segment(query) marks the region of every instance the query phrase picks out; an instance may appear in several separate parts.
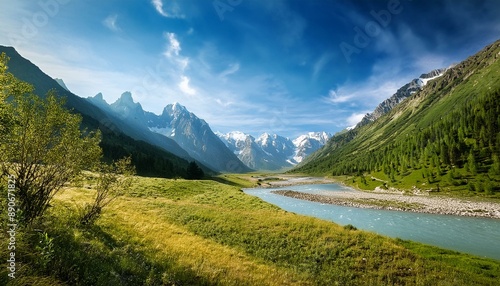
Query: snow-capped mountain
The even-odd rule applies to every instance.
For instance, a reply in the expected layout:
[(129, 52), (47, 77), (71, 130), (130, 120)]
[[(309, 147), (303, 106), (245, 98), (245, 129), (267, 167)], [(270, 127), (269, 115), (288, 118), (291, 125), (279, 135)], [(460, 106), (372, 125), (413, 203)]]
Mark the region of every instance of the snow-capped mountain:
[(256, 139), (252, 136), (238, 131), (234, 131), (226, 134), (215, 133), (226, 145), (231, 150), (237, 155), (239, 159), (249, 167), (253, 169), (264, 170), (278, 170), (292, 167), (301, 162), (304, 158), (324, 145), (331, 135), (325, 132), (312, 132), (300, 136), (294, 140), (280, 136), (276, 134), (272, 134), (264, 133)]
[(295, 162), (300, 163), (308, 156), (326, 144), (329, 139), (332, 135), (328, 133), (324, 132), (309, 132), (308, 134), (302, 135), (292, 141), (295, 147), (295, 153), (293, 158)]
[(403, 86), (394, 94), (389, 98), (385, 100), (377, 106), (375, 110), (371, 113), (366, 114), (360, 122), (355, 126), (363, 126), (369, 123), (374, 121), (394, 108), (398, 104), (413, 94), (419, 91), (431, 80), (442, 76), (447, 69), (443, 68), (444, 69), (437, 69), (425, 74), (423, 74), (418, 78), (414, 79), (410, 82)]
[(123, 120), (135, 125), (140, 125), (159, 136), (162, 135), (173, 140), (193, 158), (216, 171), (235, 172), (245, 172), (250, 170), (247, 166), (240, 161), (212, 131), (207, 123), (178, 103), (170, 104), (165, 107), (161, 115), (157, 115), (148, 111), (144, 111), (140, 103), (134, 103), (131, 92), (124, 92), (120, 98), (110, 105), (103, 98), (101, 93), (94, 97), (88, 98), (93, 104), (108, 112), (112, 112), (116, 116)]
[(267, 154), (271, 157), (277, 162), (281, 162), (282, 165), (289, 164), (294, 164), (296, 163), (290, 160), (291, 155), (294, 154), (295, 148), (294, 144), (290, 139), (280, 136), (276, 134), (272, 134), (264, 133), (255, 140), (256, 144)]

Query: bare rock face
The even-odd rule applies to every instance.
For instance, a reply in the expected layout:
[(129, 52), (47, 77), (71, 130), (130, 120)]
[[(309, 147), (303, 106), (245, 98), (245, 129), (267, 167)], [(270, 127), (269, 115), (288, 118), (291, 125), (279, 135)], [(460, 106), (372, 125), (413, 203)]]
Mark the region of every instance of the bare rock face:
[(364, 118), (358, 123), (357, 127), (363, 126), (378, 119), (383, 115), (387, 113), (404, 100), (422, 89), (422, 87), (426, 85), (428, 81), (438, 77), (442, 75), (447, 70), (444, 68), (442, 69), (437, 69), (425, 74), (423, 74), (418, 78), (413, 80), (402, 87), (394, 94), (389, 98), (385, 100), (377, 106), (375, 110), (371, 113), (366, 114)]
[(226, 134), (216, 133), (231, 151), (233, 151), (244, 164), (253, 169), (260, 170), (280, 170), (292, 167), (299, 163), (308, 156), (326, 144), (331, 134), (324, 132), (310, 132), (300, 136), (293, 140), (274, 134), (265, 133), (257, 138), (241, 132), (235, 131)]

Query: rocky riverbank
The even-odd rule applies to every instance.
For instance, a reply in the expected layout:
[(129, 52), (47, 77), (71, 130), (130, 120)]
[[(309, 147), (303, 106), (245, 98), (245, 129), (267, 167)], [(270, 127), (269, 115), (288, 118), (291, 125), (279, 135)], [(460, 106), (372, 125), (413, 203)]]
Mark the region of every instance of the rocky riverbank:
[(272, 188), (288, 186), (296, 185), (315, 184), (320, 184), (335, 183), (335, 181), (327, 178), (321, 177), (300, 177), (292, 175), (278, 175), (280, 176), (262, 177), (255, 177), (259, 186), (266, 188)]
[(376, 193), (356, 191), (357, 190), (349, 191), (330, 192), (327, 194), (311, 194), (288, 190), (277, 190), (272, 193), (294, 198), (316, 202), (354, 207), (392, 210), (409, 211), (423, 213), (441, 214), (480, 217), (484, 217), (500, 219), (500, 204), (492, 202), (482, 202), (470, 201), (463, 199), (440, 197), (417, 195), (410, 195), (390, 193)]

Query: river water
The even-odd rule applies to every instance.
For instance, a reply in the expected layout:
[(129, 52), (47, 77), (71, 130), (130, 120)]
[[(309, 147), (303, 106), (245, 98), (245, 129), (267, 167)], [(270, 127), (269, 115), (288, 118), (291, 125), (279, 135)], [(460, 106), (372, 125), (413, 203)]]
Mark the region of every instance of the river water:
[(496, 219), (427, 214), (397, 211), (368, 209), (324, 204), (291, 198), (271, 193), (271, 191), (283, 189), (315, 194), (320, 194), (325, 192), (348, 191), (356, 191), (337, 184), (317, 184), (315, 185), (301, 185), (278, 188), (264, 188), (246, 189), (245, 193), (256, 196), (287, 211), (332, 221), (341, 225), (351, 224), (360, 229), (371, 231), (382, 235), (420, 242), (448, 249), (500, 260), (500, 220)]

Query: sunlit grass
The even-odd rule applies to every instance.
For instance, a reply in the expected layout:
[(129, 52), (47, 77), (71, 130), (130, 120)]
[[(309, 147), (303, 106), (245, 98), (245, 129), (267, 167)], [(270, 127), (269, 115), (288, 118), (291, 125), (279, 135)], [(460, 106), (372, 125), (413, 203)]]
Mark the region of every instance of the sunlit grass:
[(131, 189), (109, 206), (95, 226), (86, 229), (78, 225), (78, 208), (93, 198), (92, 180), (86, 181), (83, 186), (70, 188), (59, 194), (44, 224), (39, 226), (54, 239), (57, 247), (49, 268), (43, 269), (36, 262), (37, 252), (23, 258), (30, 264), (26, 271), (20, 273), (28, 282), (40, 277), (41, 285), (55, 285), (59, 283), (75, 285), (368, 285), (464, 285), (469, 284), (492, 285), (499, 279), (500, 265), (498, 261), (479, 258), (407, 241), (391, 239), (367, 232), (345, 228), (333, 223), (284, 211), (257, 198), (244, 194), (239, 187), (254, 185), (253, 175), (224, 175), (216, 181), (187, 181), (137, 177)]

